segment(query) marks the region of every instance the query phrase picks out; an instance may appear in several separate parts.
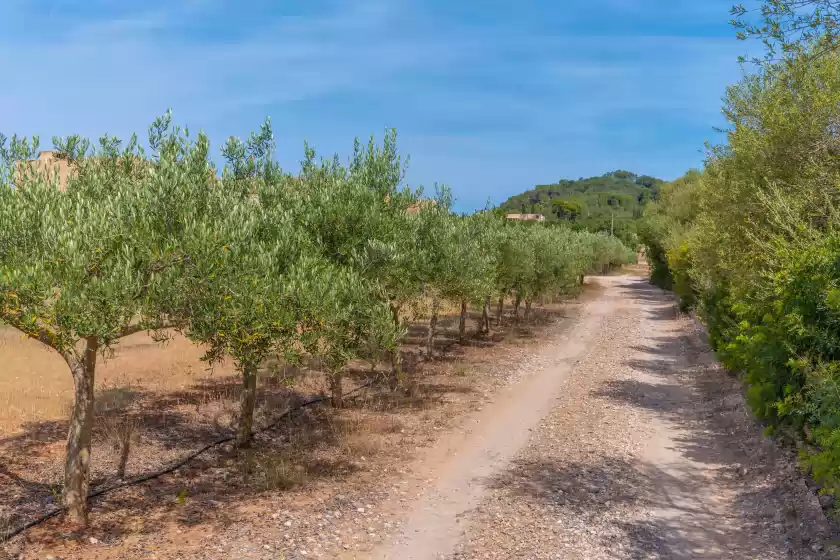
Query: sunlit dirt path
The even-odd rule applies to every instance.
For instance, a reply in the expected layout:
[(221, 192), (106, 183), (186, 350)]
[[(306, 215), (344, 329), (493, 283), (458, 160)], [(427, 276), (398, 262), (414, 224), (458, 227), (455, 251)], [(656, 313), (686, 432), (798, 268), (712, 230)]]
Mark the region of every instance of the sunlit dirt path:
[(448, 435), (420, 461), (414, 471), (421, 474), (415, 499), (406, 506), (401, 532), (371, 555), (379, 559), (487, 558), (560, 559), (619, 558), (734, 558), (743, 559), (833, 558), (832, 532), (813, 493), (808, 491), (786, 452), (779, 451), (747, 413), (738, 382), (717, 365), (694, 321), (678, 314), (671, 296), (634, 277), (594, 278), (606, 288), (600, 298), (585, 305), (576, 326), (542, 352), (541, 365), (472, 418), (474, 429)]

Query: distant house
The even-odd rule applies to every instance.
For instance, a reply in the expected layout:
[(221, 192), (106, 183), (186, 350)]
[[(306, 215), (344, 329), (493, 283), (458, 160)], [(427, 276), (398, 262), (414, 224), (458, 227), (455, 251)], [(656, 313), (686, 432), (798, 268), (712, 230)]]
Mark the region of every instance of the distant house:
[(416, 214), (420, 212), (420, 210), (426, 207), (436, 206), (437, 204), (436, 200), (430, 199), (426, 199), (424, 200), (420, 200), (407, 208), (406, 211), (409, 214)]
[[(38, 159), (16, 162), (14, 182), (20, 182), (25, 169), (31, 174), (41, 176), (46, 175), (51, 181), (58, 177), (58, 187), (61, 192), (66, 191), (69, 182), (74, 172), (74, 164), (64, 156), (62, 152), (51, 150), (39, 152)], [(219, 180), (215, 168), (208, 169), (208, 176), (211, 181)], [(151, 165), (151, 162), (134, 155), (137, 165)]]
[(70, 177), (73, 170), (71, 163), (59, 152), (55, 151), (41, 151), (37, 159), (17, 162), (15, 172), (14, 181), (18, 182), (26, 167), (30, 173), (42, 175), (47, 174), (52, 178), (57, 176), (58, 180), (58, 186), (60, 191), (65, 191)]
[(506, 219), (510, 220), (527, 221), (531, 221), (542, 222), (546, 220), (545, 216), (541, 214), (535, 214), (513, 213), (509, 213), (505, 215)]

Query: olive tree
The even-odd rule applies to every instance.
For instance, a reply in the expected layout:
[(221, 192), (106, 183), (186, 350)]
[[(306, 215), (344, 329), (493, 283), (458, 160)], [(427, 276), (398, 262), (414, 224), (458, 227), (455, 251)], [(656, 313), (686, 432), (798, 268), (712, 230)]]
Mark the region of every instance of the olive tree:
[(273, 158), (273, 136), (268, 120), (258, 134), (252, 134), (246, 143), (231, 137), (222, 150), (228, 163), (222, 176), (196, 205), (193, 213), (185, 216), (179, 240), (181, 249), (191, 264), (179, 277), (165, 287), (158, 298), (168, 316), (178, 318), (187, 337), (207, 348), (204, 359), (210, 362), (231, 358), (241, 378), (240, 409), (235, 445), (241, 448), (249, 445), (253, 427), (258, 368), (268, 356), (279, 352), (294, 357), (302, 313), (297, 293), (307, 290), (318, 270), (307, 270), (301, 256), (311, 249), (308, 238), (291, 212), (282, 205), (283, 192), (282, 173)]
[(502, 324), (505, 297), (513, 293), (515, 297), (514, 313), (516, 317), (521, 299), (521, 289), (531, 272), (534, 261), (534, 251), (528, 240), (529, 225), (514, 223), (506, 223), (501, 231), (498, 247), (499, 255), (497, 262), (496, 289), (498, 295), (497, 320), (497, 326)]
[(331, 403), (336, 408), (342, 408), (344, 399), (343, 378), (348, 361), (361, 357), (372, 348), (389, 351), (404, 333), (394, 325), (388, 303), (382, 295), (380, 286), (366, 280), (350, 267), (337, 265), (317, 254), (306, 257), (299, 271), (307, 275), (305, 286), (295, 290), (300, 308), (304, 310), (301, 326), (301, 344), (312, 356), (320, 358), (329, 378)]
[(530, 317), (532, 302), (536, 299), (546, 295), (557, 287), (560, 276), (560, 270), (564, 263), (564, 255), (562, 249), (563, 235), (556, 235), (561, 230), (553, 228), (535, 227), (522, 231), (527, 238), (528, 245), (532, 250), (532, 263), (520, 277), (520, 282), (517, 288), (517, 302), (521, 297), (525, 302), (525, 309), (524, 318), (526, 322)]
[(437, 194), (433, 204), (424, 204), (415, 215), (415, 227), (412, 232), (415, 244), (415, 253), (418, 257), (415, 263), (416, 273), (422, 281), (423, 296), (430, 299), (430, 317), (426, 340), (426, 353), (428, 358), (433, 357), (433, 346), (442, 298), (446, 296), (445, 291), (450, 275), (447, 270), (450, 266), (455, 242), (453, 218), (451, 214), (451, 192), (445, 187), (437, 188)]
[(837, 49), (840, 39), (840, 4), (835, 0), (756, 0), (748, 3), (734, 5), (730, 11), (734, 17), (730, 23), (736, 30), (736, 35), (739, 40), (758, 39), (765, 48), (764, 58), (753, 57), (753, 62), (769, 65), (780, 59), (794, 61), (798, 58), (817, 58)]
[[(466, 339), (466, 322), (469, 302), (483, 302), (485, 306), (485, 320), (487, 316), (487, 299), (495, 283), (495, 255), (492, 251), (492, 240), (486, 230), (488, 225), (481, 215), (463, 217), (453, 216), (444, 222), (442, 230), (437, 233), (437, 237), (443, 240), (442, 246), (444, 250), (437, 282), (441, 297), (459, 304), (460, 308), (459, 323), (459, 341), (462, 345)], [(484, 330), (486, 319), (479, 329)]]
[[(386, 136), (382, 146), (377, 145), (372, 138), (366, 147), (357, 141), (350, 164), (346, 169), (337, 159), (317, 161), (314, 150), (307, 148), (300, 175), (289, 180), (288, 203), (294, 205), (298, 220), (322, 255), (336, 265), (354, 270), (373, 290), (374, 297), (389, 307), (394, 332), (405, 331), (405, 324), (402, 312), (405, 306), (417, 298), (422, 290), (423, 255), (417, 232), (421, 223), (419, 198), (421, 191), (401, 186), (405, 168), (396, 149), (396, 137), (392, 130)], [(387, 347), (391, 359), (392, 383), (396, 384), (401, 375), (399, 339)], [(375, 353), (377, 344), (369, 348)]]
[(501, 245), (504, 239), (504, 233), (505, 221), (493, 212), (485, 210), (474, 214), (469, 217), (468, 230), (471, 240), (474, 244), (473, 250), (479, 254), (475, 257), (476, 269), (474, 273), (475, 288), (479, 289), (478, 297), (482, 306), (482, 316), (480, 328), (480, 332), (484, 334), (490, 334), (490, 313), (491, 300), (500, 282), (499, 275), (501, 271), (500, 261), (502, 256)]
[(185, 319), (187, 336), (192, 340), (206, 345), (208, 349), (205, 359), (213, 361), (231, 357), (242, 379), (239, 421), (236, 440), (237, 447), (246, 447), (250, 442), (256, 398), (257, 371), (260, 364), (271, 354), (291, 348), (297, 334), (298, 309), (295, 303), (294, 290), (307, 289), (307, 280), (301, 280), (297, 267), (304, 239), (290, 217), (283, 219), (273, 213), (268, 213), (255, 201), (224, 197), (228, 203), (226, 216), (215, 224), (200, 224), (191, 239), (188, 235), (185, 250), (194, 258), (195, 264), (179, 283), (177, 293), (172, 294), (172, 313)]
[(161, 328), (165, 321), (155, 297), (161, 282), (189, 264), (177, 245), (178, 211), (197, 198), (193, 194), (206, 188), (210, 179), (206, 138), (192, 144), (178, 140), (167, 141), (168, 116), (158, 120), (150, 129), (151, 158), (147, 159), (133, 138), (124, 148), (118, 140), (104, 136), (95, 147), (77, 136), (53, 141), (72, 169), (64, 191), (60, 191), (58, 173), (27, 163), (37, 149), (37, 142), (15, 139), (0, 144), (4, 169), (0, 184), (0, 319), (56, 351), (65, 361), (74, 383), (74, 399), (70, 416), (65, 459), (63, 501), (72, 524), (86, 527), (95, 377), (98, 356), (112, 349), (121, 338), (144, 329)]

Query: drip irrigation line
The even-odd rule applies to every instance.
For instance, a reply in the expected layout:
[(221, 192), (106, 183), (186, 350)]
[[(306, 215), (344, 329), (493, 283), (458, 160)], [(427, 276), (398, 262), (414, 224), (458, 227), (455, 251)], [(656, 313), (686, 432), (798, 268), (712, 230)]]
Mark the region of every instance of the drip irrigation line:
[[(219, 438), (188, 454), (163, 469), (140, 475), (136, 477), (97, 489), (88, 494), (87, 500), (112, 492), (116, 490), (133, 486), (155, 479), (175, 471), (209, 450), (225, 443), (235, 440), (234, 435)], [(250, 434), (249, 440), (255, 436), (274, 428), (290, 415), (307, 407), (326, 401), (330, 398), (324, 395), (308, 399), (285, 411), (273, 421)], [(5, 542), (29, 529), (38, 525), (56, 516), (65, 511), (65, 506), (55, 508), (44, 514), (19, 526), (0, 536), (0, 543)], [(342, 395), (344, 399), (372, 385), (375, 380), (371, 380)]]

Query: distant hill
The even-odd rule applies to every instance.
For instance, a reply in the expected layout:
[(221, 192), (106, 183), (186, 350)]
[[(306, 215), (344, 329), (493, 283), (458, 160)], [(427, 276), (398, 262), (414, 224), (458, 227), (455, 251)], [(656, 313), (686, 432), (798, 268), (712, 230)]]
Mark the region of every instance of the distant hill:
[(574, 180), (561, 180), (555, 184), (538, 185), (532, 189), (511, 197), (499, 206), (499, 210), (505, 212), (538, 213), (544, 215), (549, 222), (565, 222), (574, 227), (594, 231), (609, 231), (612, 217), (615, 221), (616, 234), (623, 237), (636, 231), (634, 221), (641, 217), (644, 206), (650, 201), (657, 199), (659, 187), (665, 181), (648, 175), (638, 175), (629, 171), (617, 170), (598, 177)]

